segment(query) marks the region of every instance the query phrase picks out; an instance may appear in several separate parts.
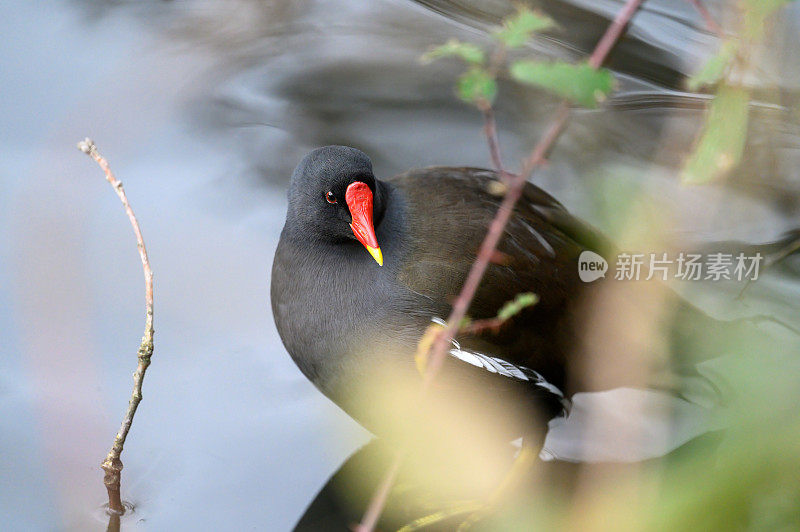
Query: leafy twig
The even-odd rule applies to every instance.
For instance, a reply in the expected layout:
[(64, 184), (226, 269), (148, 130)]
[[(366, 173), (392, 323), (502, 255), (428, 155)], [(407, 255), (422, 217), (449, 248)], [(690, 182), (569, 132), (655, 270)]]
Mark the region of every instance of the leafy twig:
[[(742, 80), (742, 74), (750, 70), (758, 72), (762, 69), (750, 56), (749, 50), (765, 38), (768, 20), (783, 6), (792, 0), (763, 1), (759, 0), (742, 0), (741, 4), (740, 17), (741, 30), (736, 38), (728, 38), (721, 42), (717, 53), (710, 57), (702, 68), (687, 80), (687, 87), (694, 92), (703, 87), (716, 86), (716, 94), (709, 107), (705, 123), (698, 136), (693, 151), (685, 162), (681, 174), (681, 181), (686, 184), (704, 184), (727, 177), (741, 162), (747, 142), (751, 88)], [(696, 8), (702, 11), (702, 4), (693, 1)]]
[[(505, 323), (528, 307), (535, 305), (539, 300), (537, 295), (530, 292), (516, 294), (515, 298), (505, 303), (495, 317), (473, 321), (467, 317), (463, 319), (458, 329), (458, 333), (466, 335), (476, 335), (489, 330), (497, 334)], [(427, 328), (418, 342), (415, 357), (415, 361), (418, 371), (424, 376), (428, 369), (429, 353), (440, 332), (447, 324), (441, 320), (435, 319)]]
[(515, 298), (505, 303), (494, 318), (471, 321), (462, 325), (459, 330), (463, 334), (477, 334), (487, 330), (498, 332), (501, 326), (528, 307), (535, 305), (539, 299), (535, 293), (528, 292), (517, 294)]
[(120, 457), (136, 411), (142, 397), (142, 383), (154, 349), (153, 338), (153, 277), (140, 227), (126, 196), (121, 182), (115, 178), (106, 159), (100, 154), (92, 140), (88, 138), (78, 143), (79, 149), (94, 159), (104, 172), (107, 181), (111, 184), (122, 203), (132, 226), (137, 242), (137, 246), (144, 271), (146, 314), (144, 334), (137, 354), (138, 364), (133, 376), (134, 384), (131, 398), (120, 428), (116, 435), (112, 446), (101, 466), (105, 473), (104, 482), (107, 489), (109, 501), (108, 512), (120, 515), (126, 512), (120, 496), (121, 471), (123, 467)]
[[(426, 395), (443, 363), (450, 344), (464, 318), (512, 213), (513, 209), (533, 171), (545, 161), (545, 157), (563, 131), (570, 113), (570, 107), (565, 101), (561, 103), (545, 135), (534, 148), (531, 154), (524, 162), (522, 171), (511, 180), (509, 189), (498, 211), (489, 228), (461, 291), (453, 305), (451, 313), (447, 320), (447, 327), (440, 332), (433, 343), (428, 366), (423, 383), (423, 397)], [(644, 0), (628, 0), (598, 43), (589, 60), (589, 64), (596, 69), (603, 63), (621, 35), (630, 20)], [(357, 530), (361, 532), (371, 532), (376, 525), (389, 494), (391, 486), (402, 461), (403, 453), (398, 453), (370, 503)]]

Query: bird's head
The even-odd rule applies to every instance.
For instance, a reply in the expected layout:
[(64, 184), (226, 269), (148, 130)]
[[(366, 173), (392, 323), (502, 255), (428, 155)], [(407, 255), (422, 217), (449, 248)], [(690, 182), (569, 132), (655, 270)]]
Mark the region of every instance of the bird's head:
[(288, 196), (289, 204), (288, 216), (306, 237), (330, 241), (357, 240), (365, 247), (379, 265), (383, 265), (383, 257), (375, 234), (374, 221), (383, 212), (382, 199), (369, 157), (358, 149), (343, 146), (327, 146), (314, 150), (305, 156), (294, 171)]

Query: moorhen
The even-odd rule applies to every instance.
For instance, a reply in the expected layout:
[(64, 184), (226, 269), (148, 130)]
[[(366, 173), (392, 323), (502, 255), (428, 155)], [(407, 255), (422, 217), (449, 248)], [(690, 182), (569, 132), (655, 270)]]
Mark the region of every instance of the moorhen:
[[(494, 318), (501, 306), (521, 292), (537, 293), (539, 303), (520, 312), (495, 334), (461, 335), (453, 339), (453, 347), (422, 408), (413, 400), (422, 382), (413, 354), (430, 321), (447, 317), (502, 197), (491, 193), (499, 178), (495, 172), (477, 168), (429, 167), (379, 181), (374, 175), (369, 157), (359, 150), (343, 146), (326, 146), (307, 154), (292, 174), (286, 220), (272, 268), (271, 295), (273, 314), (283, 343), (302, 372), (316, 387), (374, 434), (391, 438), (410, 433), (426, 434), (446, 447), (458, 438), (511, 440), (525, 436), (541, 443), (547, 421), (564, 411), (569, 396), (581, 387), (571, 374), (581, 325), (580, 305), (602, 282), (587, 284), (578, 279), (578, 257), (585, 249), (602, 253), (610, 247), (601, 234), (569, 213), (558, 201), (533, 184), (527, 184), (499, 245), (497, 258), (489, 267), (468, 312), (472, 319)], [(699, 311), (689, 322), (700, 331)]]

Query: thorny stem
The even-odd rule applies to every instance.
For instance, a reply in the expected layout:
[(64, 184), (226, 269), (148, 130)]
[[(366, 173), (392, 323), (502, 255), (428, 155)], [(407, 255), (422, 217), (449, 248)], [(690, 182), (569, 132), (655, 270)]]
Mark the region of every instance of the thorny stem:
[(137, 408), (142, 399), (142, 383), (154, 349), (153, 338), (153, 276), (140, 227), (126, 196), (122, 184), (113, 174), (106, 159), (100, 154), (92, 140), (88, 138), (78, 143), (79, 149), (94, 159), (104, 172), (107, 181), (111, 184), (122, 203), (133, 228), (143, 269), (145, 285), (146, 316), (144, 334), (137, 354), (138, 364), (133, 377), (134, 383), (131, 398), (120, 428), (116, 435), (112, 446), (101, 466), (105, 472), (104, 481), (109, 497), (109, 513), (122, 515), (125, 511), (120, 495), (121, 472), (123, 465), (120, 457)]
[[(451, 341), (463, 320), (509, 220), (516, 203), (521, 196), (524, 187), (534, 170), (544, 162), (548, 153), (566, 126), (570, 113), (570, 108), (566, 102), (561, 102), (547, 131), (534, 148), (528, 158), (524, 161), (522, 171), (510, 181), (509, 188), (489, 228), (460, 293), (454, 303), (446, 327), (437, 336), (432, 346), (423, 382), (422, 397), (425, 397), (443, 363)], [(627, 0), (596, 46), (589, 59), (589, 64), (594, 68), (599, 68), (621, 36), (628, 23), (644, 0)], [(399, 452), (393, 461), (379, 487), (375, 492), (357, 530), (361, 532), (371, 532), (375, 527), (388, 498), (390, 489), (402, 461), (404, 453)]]

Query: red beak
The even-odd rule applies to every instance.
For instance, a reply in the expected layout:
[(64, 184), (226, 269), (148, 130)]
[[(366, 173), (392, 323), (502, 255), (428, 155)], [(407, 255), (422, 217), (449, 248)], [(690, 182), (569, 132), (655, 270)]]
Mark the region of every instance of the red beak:
[(379, 265), (382, 266), (383, 262), (382, 253), (378, 245), (374, 230), (373, 221), (373, 194), (367, 184), (357, 181), (350, 184), (346, 189), (345, 200), (350, 211), (352, 219), (350, 226), (355, 236), (365, 247)]

